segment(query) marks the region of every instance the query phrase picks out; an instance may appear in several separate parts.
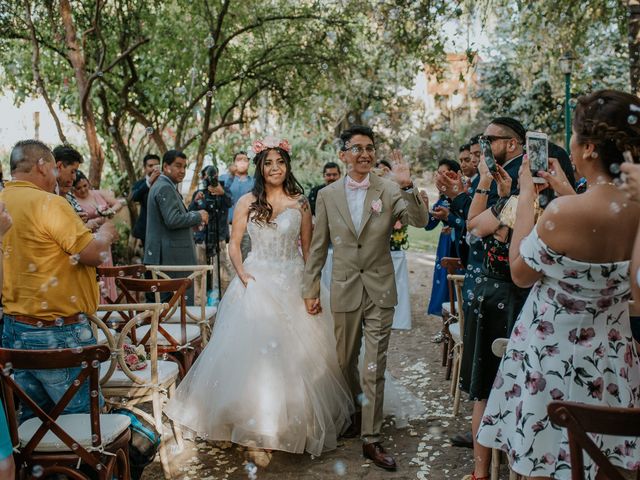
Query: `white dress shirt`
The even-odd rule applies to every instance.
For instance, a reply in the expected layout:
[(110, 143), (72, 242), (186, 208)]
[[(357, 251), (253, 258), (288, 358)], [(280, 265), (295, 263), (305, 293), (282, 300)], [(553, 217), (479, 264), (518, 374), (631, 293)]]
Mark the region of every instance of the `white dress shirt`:
[[(351, 218), (356, 231), (359, 232), (363, 215), (364, 207), (364, 202), (366, 197), (367, 191), (366, 189), (351, 189), (346, 186), (346, 176), (345, 179), (345, 183), (346, 197)], [(366, 179), (370, 179), (368, 175)]]

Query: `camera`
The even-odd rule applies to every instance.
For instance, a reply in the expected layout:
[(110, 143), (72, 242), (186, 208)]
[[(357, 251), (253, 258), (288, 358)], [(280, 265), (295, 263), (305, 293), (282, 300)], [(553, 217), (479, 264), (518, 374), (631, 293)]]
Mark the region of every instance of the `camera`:
[(208, 189), (208, 187), (217, 187), (220, 183), (218, 179), (218, 172), (215, 166), (211, 165), (204, 168), (202, 172), (203, 178), (200, 183), (200, 189), (206, 192)]

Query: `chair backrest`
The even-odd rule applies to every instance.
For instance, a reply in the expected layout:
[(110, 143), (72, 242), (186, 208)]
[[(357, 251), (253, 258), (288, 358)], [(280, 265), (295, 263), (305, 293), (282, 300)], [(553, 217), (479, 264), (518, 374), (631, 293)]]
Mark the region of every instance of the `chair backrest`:
[(456, 315), (457, 311), (455, 301), (455, 289), (452, 280), (449, 280), (449, 275), (455, 274), (464, 268), (464, 267), (460, 259), (455, 257), (443, 257), (440, 261), (441, 267), (446, 269), (447, 273), (448, 289), (450, 305), (450, 311), (452, 315)]
[[(141, 264), (136, 264), (134, 265), (106, 267), (96, 267), (97, 275), (101, 278), (107, 277), (120, 278), (143, 278), (147, 268)], [(106, 303), (113, 304), (122, 303), (125, 294), (121, 291), (115, 299), (110, 298), (105, 296)]]
[[(159, 319), (160, 323), (174, 310), (173, 306), (179, 306), (180, 310), (180, 319), (182, 343), (178, 341), (169, 334), (160, 326), (158, 331), (175, 347), (186, 343), (187, 334), (186, 331), (186, 307), (185, 296), (187, 289), (191, 286), (192, 282), (191, 278), (168, 279), (156, 279), (152, 280), (142, 279), (122, 278), (118, 277), (115, 282), (121, 289), (125, 295), (125, 301), (135, 303), (136, 299), (132, 292), (174, 292), (171, 298), (166, 302), (167, 308), (162, 311)], [(148, 341), (150, 330), (139, 343), (145, 344)], [(132, 332), (135, 340), (135, 328)]]
[[(110, 350), (104, 346), (92, 346), (79, 349), (43, 350), (30, 350), (0, 349), (0, 382), (3, 390), (11, 439), (14, 446), (19, 446), (18, 421), (14, 395), (34, 412), (42, 423), (24, 447), (20, 447), (16, 455), (16, 463), (20, 465), (32, 456), (35, 449), (49, 430), (54, 434), (77, 456), (96, 471), (104, 468), (97, 455), (91, 453), (55, 422), (86, 380), (89, 384), (88, 393), (89, 397), (91, 430), (93, 447), (100, 448), (102, 441), (100, 427), (99, 384), (100, 363), (110, 359)], [(80, 372), (76, 379), (70, 381), (66, 391), (55, 406), (49, 412), (45, 412), (15, 381), (11, 375), (12, 369), (33, 370), (46, 370), (81, 367)]]
[(569, 443), (572, 480), (584, 480), (583, 450), (587, 452), (595, 464), (599, 467), (598, 478), (606, 478), (610, 480), (625, 480), (624, 476), (611, 463), (606, 456), (596, 445), (587, 433), (636, 437), (640, 435), (640, 409), (606, 407), (589, 405), (572, 402), (554, 401), (548, 405), (547, 410), (552, 423), (567, 429)]

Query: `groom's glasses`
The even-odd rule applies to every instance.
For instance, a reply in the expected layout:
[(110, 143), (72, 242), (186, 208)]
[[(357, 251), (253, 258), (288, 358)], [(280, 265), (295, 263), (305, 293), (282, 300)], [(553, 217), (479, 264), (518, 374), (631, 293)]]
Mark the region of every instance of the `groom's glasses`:
[(343, 150), (345, 151), (349, 151), (354, 155), (360, 155), (365, 151), (370, 154), (374, 154), (376, 152), (376, 148), (372, 145), (368, 145), (364, 147), (363, 147), (359, 145), (354, 145), (350, 147), (344, 147)]

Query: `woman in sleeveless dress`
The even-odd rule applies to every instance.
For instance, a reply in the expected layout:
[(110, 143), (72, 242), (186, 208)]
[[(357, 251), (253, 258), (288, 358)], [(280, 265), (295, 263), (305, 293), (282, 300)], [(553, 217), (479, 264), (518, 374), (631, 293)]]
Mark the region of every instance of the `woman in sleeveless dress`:
[[(203, 438), (214, 441), (228, 441), (251, 447), (317, 455), (336, 446), (338, 436), (349, 424), (354, 409), (349, 391), (338, 364), (332, 318), (328, 313), (320, 317), (307, 314), (301, 294), (303, 266), (309, 249), (312, 225), (310, 208), (291, 170), (288, 142), (271, 139), (254, 143), (256, 171), (254, 190), (240, 199), (235, 209), (229, 254), (237, 273), (220, 304), (212, 338), (182, 382), (165, 410), (170, 418)], [(251, 237), (252, 250), (243, 265), (240, 244), (245, 228)]]
[[(635, 108), (640, 108), (640, 99), (627, 93), (604, 90), (579, 98), (575, 112), (571, 145), (572, 160), (580, 175), (587, 179), (588, 190), (580, 195), (572, 194), (560, 169), (541, 174), (556, 192), (564, 195), (550, 203), (535, 226), (533, 203), (536, 195), (527, 159), (520, 170), (520, 193), (510, 253), (511, 274), (515, 283), (522, 287), (533, 286), (511, 335), (490, 395), (478, 434), (479, 444), (507, 451), (513, 471), (531, 478), (570, 479), (571, 473), (567, 431), (551, 424), (547, 414), (547, 405), (554, 400), (574, 401), (592, 405), (640, 408), (640, 363), (629, 325), (628, 300), (630, 296), (629, 262), (640, 215), (640, 205), (630, 200), (615, 183), (626, 156), (636, 162), (640, 156), (640, 128), (636, 121), (628, 121)], [(633, 470), (640, 469), (640, 443), (638, 438), (592, 435), (592, 439), (615, 466)], [(585, 454), (584, 477), (593, 480), (597, 475), (595, 463)]]

